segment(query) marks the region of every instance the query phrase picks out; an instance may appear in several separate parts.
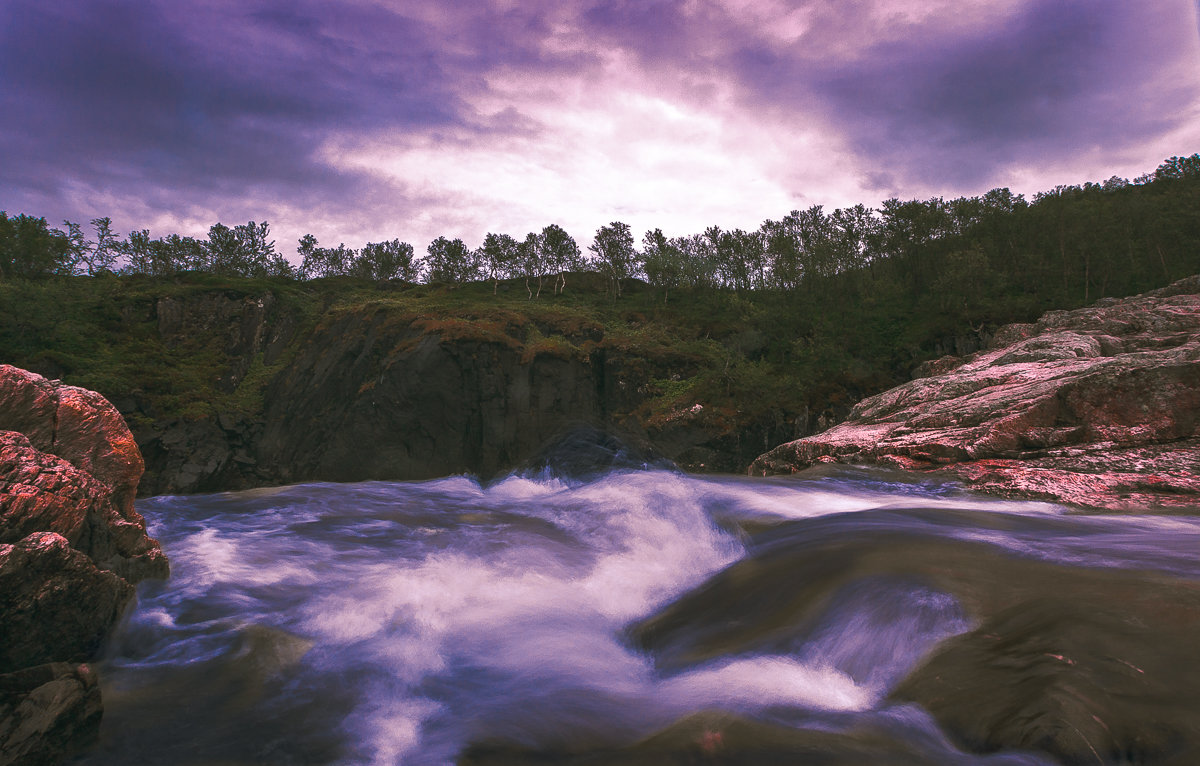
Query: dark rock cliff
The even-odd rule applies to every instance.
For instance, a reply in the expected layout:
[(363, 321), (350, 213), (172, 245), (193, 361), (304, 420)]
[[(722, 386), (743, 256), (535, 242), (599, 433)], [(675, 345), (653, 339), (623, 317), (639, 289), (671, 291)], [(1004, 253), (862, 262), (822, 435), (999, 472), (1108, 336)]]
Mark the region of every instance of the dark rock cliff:
[[(219, 386), (233, 392), (249, 373), (269, 376), (255, 405), (198, 418), (163, 418), (132, 400), (118, 402), (130, 417), (148, 469), (140, 487), (143, 494), (184, 493), (236, 489), (309, 480), (417, 479), (466, 472), (486, 477), (515, 467), (564, 430), (580, 424), (619, 434), (623, 440), (695, 470), (738, 471), (771, 442), (796, 435), (796, 422), (738, 423), (700, 407), (646, 417), (650, 381), (697, 372), (697, 358), (665, 348), (650, 356), (608, 342), (600, 325), (541, 328), (525, 318), (500, 329), (464, 324), (453, 318), (414, 317), (394, 308), (366, 306), (326, 314), (308, 326), (267, 295), (235, 298), (219, 295), (157, 301), (158, 330), (166, 344), (203, 341), (223, 357)], [(527, 342), (530, 332), (543, 339), (557, 335), (563, 342)]]

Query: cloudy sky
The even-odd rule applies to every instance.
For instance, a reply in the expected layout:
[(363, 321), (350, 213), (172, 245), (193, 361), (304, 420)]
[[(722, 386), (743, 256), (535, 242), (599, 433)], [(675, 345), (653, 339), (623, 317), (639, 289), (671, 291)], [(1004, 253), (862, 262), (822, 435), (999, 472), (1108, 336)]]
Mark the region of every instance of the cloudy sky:
[(517, 235), (557, 222), (586, 244), (597, 227), (615, 219), (676, 235), (712, 226), (751, 228), (800, 207), (977, 193), (1002, 185), (1023, 192), (1150, 171), (1166, 156), (1200, 152), (1200, 12), (1197, 0), (481, 0), (468, 3), (402, 0), (0, 0), (0, 209), (80, 222), (108, 214), (123, 233), (134, 227), (202, 236), (212, 222), (270, 221), (280, 250), (290, 255), (300, 234), (312, 232), (327, 246), (399, 237), (422, 249), (436, 235), (458, 236), (474, 247), (489, 230)]

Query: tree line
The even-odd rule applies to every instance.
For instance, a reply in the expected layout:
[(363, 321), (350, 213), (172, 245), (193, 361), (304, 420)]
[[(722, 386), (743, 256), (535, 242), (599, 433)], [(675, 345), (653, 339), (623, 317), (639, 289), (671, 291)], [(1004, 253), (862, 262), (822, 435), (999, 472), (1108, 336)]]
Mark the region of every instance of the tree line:
[(211, 226), (206, 239), (174, 235), (154, 239), (148, 230), (133, 231), (123, 238), (113, 232), (110, 218), (92, 219), (90, 232), (67, 220), (63, 229), (51, 228), (44, 218), (0, 213), (0, 279), (33, 279), (56, 275), (144, 274), (162, 276), (194, 271), (230, 276), (312, 279), (343, 276), (374, 280), (457, 284), (482, 280), (522, 280), (530, 298), (564, 290), (570, 273), (588, 270), (603, 274), (615, 296), (630, 277), (642, 278), (666, 301), (678, 290), (706, 290), (798, 292), (821, 300), (890, 289), (920, 295), (939, 294), (947, 306), (990, 292), (1058, 292), (1077, 301), (1137, 289), (1200, 270), (1200, 154), (1166, 159), (1155, 171), (1131, 181), (1114, 176), (1106, 182), (1056, 187), (1029, 200), (1002, 187), (974, 197), (886, 200), (877, 209), (860, 205), (828, 211), (818, 204), (763, 223), (755, 230), (708, 228), (697, 234), (669, 237), (657, 228), (646, 232), (638, 243), (629, 225), (618, 221), (599, 228), (585, 254), (564, 228), (554, 224), (520, 238), (489, 232), (476, 249), (458, 239), (436, 238), (419, 259), (410, 244), (397, 239), (357, 247), (322, 247), (311, 233), (300, 238), (295, 265), (276, 250), (267, 222)]

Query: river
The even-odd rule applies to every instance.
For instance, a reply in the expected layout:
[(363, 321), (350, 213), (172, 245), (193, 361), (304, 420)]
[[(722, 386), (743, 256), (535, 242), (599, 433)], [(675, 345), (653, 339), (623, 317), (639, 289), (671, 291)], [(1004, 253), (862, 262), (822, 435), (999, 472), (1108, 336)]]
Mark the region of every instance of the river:
[[(984, 499), (948, 486), (865, 469), (830, 469), (778, 480), (687, 475), (663, 467), (619, 468), (573, 477), (547, 472), (509, 476), (485, 485), (464, 476), (421, 482), (314, 483), (232, 493), (149, 498), (137, 505), (172, 561), (172, 578), (140, 585), (138, 602), (99, 664), (106, 710), (99, 743), (76, 761), (82, 764), (422, 764), (523, 762), (523, 754), (613, 752), (702, 711), (824, 738), (826, 763), (853, 763), (865, 746), (908, 755), (915, 762), (955, 764), (1054, 764), (1054, 760), (1029, 748), (974, 755), (962, 751), (922, 706), (892, 696), (897, 684), (941, 643), (971, 630), (980, 619), (978, 603), (938, 578), (862, 563), (866, 551), (904, 551), (916, 544), (965, 553), (957, 569), (988, 565), (975, 551), (1072, 570), (1164, 572), (1185, 580), (1200, 579), (1200, 520), (1179, 516), (1088, 516), (1049, 504)], [(797, 593), (808, 593), (803, 620), (792, 625), (776, 618)], [(859, 566), (825, 583), (825, 557)], [(695, 743), (701, 756), (727, 743), (705, 733)], [(753, 560), (766, 562), (751, 571), (729, 566)]]

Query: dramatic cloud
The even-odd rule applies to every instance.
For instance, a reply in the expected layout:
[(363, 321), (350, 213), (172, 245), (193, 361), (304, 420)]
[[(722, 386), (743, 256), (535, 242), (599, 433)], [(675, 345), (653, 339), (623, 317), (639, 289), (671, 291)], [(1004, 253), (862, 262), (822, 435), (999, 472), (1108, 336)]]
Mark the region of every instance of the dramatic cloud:
[(807, 204), (875, 204), (887, 196), (975, 193), (1003, 184), (1022, 191), (1149, 170), (1165, 156), (1200, 151), (1200, 28), (1193, 0), (1133, 3), (1122, 0), (796, 0), (597, 0), (447, 4), (430, 0), (256, 1), (8, 0), (0, 10), (0, 209), (77, 220), (111, 214), (119, 226), (200, 234), (214, 221), (270, 220), (283, 250), (308, 231), (330, 245), (401, 236), (420, 248), (440, 233), (478, 243), (487, 230), (523, 234), (555, 221), (586, 242), (595, 228), (612, 220), (684, 234), (710, 224), (749, 227)]

